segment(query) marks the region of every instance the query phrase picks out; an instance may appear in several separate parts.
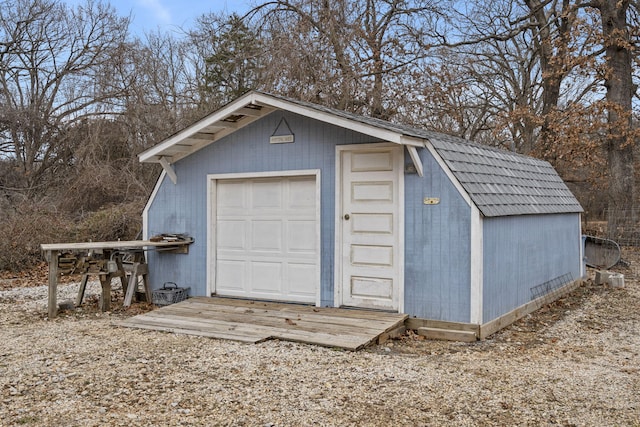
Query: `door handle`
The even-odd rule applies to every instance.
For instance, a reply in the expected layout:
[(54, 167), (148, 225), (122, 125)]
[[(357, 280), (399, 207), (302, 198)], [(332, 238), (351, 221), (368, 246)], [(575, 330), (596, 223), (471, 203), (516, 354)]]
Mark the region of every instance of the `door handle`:
[(344, 217), (345, 220), (349, 220), (350, 219), (350, 215), (349, 214), (345, 214)]

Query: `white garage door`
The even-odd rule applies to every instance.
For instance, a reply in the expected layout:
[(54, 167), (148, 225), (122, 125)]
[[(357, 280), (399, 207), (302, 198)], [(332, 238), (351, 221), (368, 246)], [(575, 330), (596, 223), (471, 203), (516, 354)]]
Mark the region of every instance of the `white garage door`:
[(299, 302), (314, 303), (319, 289), (319, 272), (318, 211), (316, 205), (316, 175), (241, 179), (221, 179), (216, 181), (215, 228), (216, 249), (215, 270), (215, 293), (219, 295)]

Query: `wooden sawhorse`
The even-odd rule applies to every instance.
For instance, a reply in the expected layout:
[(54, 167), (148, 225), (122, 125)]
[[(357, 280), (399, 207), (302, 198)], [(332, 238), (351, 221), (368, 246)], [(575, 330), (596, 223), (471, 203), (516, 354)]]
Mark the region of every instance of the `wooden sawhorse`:
[[(76, 307), (80, 306), (84, 297), (89, 276), (94, 275), (98, 275), (102, 289), (102, 294), (100, 300), (100, 307), (101, 311), (109, 311), (111, 299), (111, 280), (116, 277), (120, 278), (121, 283), (124, 295), (123, 307), (129, 307), (132, 302), (134, 294), (138, 287), (139, 279), (142, 278), (145, 291), (145, 298), (148, 303), (152, 302), (151, 292), (151, 288), (148, 276), (148, 266), (142, 249), (136, 249), (119, 252), (114, 254), (113, 261), (115, 261), (117, 269), (114, 271), (109, 271), (89, 272), (83, 273), (81, 282), (75, 304)], [(122, 253), (127, 253), (132, 255), (131, 261), (123, 261), (122, 257)], [(111, 258), (110, 254), (106, 253), (104, 258)]]

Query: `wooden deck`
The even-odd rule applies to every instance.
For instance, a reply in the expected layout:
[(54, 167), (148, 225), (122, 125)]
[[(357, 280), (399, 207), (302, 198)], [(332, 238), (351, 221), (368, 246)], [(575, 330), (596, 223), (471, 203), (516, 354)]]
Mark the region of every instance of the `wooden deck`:
[(408, 316), (403, 314), (364, 310), (329, 308), (321, 308), (303, 305), (210, 297), (193, 297), (181, 302), (163, 307), (128, 319), (116, 324), (122, 326), (188, 334), (253, 343), (257, 343), (270, 339), (277, 339), (346, 349), (354, 351), (387, 338), (393, 334), (404, 330), (404, 322)]

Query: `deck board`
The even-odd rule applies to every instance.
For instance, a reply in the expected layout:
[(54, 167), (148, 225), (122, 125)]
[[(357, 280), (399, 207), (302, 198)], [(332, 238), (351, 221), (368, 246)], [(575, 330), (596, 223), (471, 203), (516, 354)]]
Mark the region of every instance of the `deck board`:
[(402, 325), (408, 316), (403, 314), (376, 311), (313, 307), (304, 305), (256, 301), (226, 298), (193, 297), (179, 303), (160, 308), (116, 323), (119, 326), (188, 334), (252, 343), (256, 343), (271, 339), (277, 339), (345, 349), (355, 351), (375, 342), (379, 336)]

